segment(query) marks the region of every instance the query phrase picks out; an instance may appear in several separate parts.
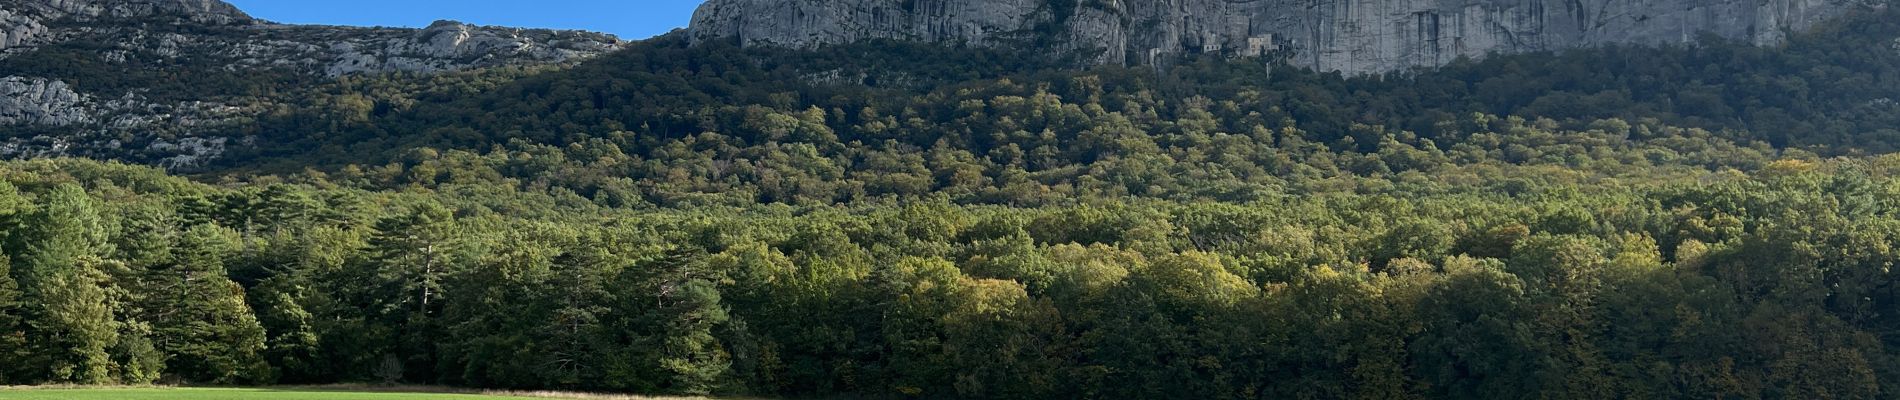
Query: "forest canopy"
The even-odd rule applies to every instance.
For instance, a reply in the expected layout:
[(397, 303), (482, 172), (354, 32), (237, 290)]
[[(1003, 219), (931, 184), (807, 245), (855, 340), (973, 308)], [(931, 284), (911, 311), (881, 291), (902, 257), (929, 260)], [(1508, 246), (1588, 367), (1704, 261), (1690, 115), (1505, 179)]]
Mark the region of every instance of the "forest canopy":
[[(1666, 48), (1620, 47), (1466, 60), (1441, 68), (1354, 78), (1296, 69), (1270, 59), (1188, 58), (1167, 67), (1078, 67), (1008, 51), (881, 42), (807, 51), (701, 44), (664, 36), (580, 65), (291, 82), (186, 64), (150, 66), (151, 75), (117, 75), (108, 65), (76, 64), (77, 89), (108, 91), (148, 78), (226, 83), (205, 89), (265, 98), (273, 111), (229, 134), (257, 142), (212, 164), (172, 172), (135, 164), (143, 160), (36, 159), (0, 163), (0, 384), (305, 384), (375, 382), (652, 393), (861, 398), (1655, 398), (1880, 399), (1899, 393), (1900, 289), (1893, 266), (1900, 243), (1900, 104), (1900, 54), (1893, 12), (1881, 11), (1798, 35), (1775, 49), (1717, 41)], [(54, 48), (0, 60), (4, 69), (57, 68), (77, 50)]]

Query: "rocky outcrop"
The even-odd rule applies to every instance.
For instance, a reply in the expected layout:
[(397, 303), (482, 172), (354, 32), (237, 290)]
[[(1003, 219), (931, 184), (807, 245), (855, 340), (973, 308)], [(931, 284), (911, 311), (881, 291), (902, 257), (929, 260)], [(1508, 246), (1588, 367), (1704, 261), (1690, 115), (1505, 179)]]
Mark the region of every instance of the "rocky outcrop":
[(198, 24), (219, 25), (254, 24), (258, 22), (237, 8), (220, 0), (0, 0), (0, 51), (25, 46), (40, 44), (55, 30), (48, 26), (65, 22), (82, 24), (102, 21), (165, 18)]
[[(395, 72), (428, 73), (514, 65), (532, 65), (570, 62), (616, 50), (624, 43), (612, 35), (589, 32), (480, 26), (444, 21), (422, 29), (298, 25), (280, 24), (256, 19), (220, 0), (0, 0), (0, 60), (45, 54), (58, 63), (76, 56), (98, 58), (70, 69), (0, 70), (0, 132), (31, 125), (33, 134), (0, 135), (0, 157), (84, 156), (141, 162), (174, 168), (189, 168), (221, 157), (228, 148), (250, 146), (244, 137), (232, 135), (277, 105), (274, 99), (236, 92), (212, 93), (156, 93), (135, 86), (82, 85), (101, 81), (98, 76), (138, 76), (127, 72), (135, 68), (164, 68), (163, 73), (144, 76), (186, 76), (214, 71), (244, 78), (254, 71), (260, 78), (281, 79), (284, 72), (328, 77)], [(49, 65), (44, 59), (26, 65)]]
[[(590, 32), (481, 26), (444, 21), (422, 29), (294, 25), (278, 24), (256, 19), (220, 0), (0, 0), (0, 56), (76, 39), (118, 47), (106, 57), (122, 63), (127, 56), (141, 54), (175, 57), (188, 52), (195, 57), (221, 57), (232, 67), (290, 67), (328, 76), (362, 73), (407, 72), (438, 72), (507, 65), (557, 63), (594, 56), (617, 49), (624, 42), (611, 35)], [(151, 31), (150, 24), (192, 25), (199, 29)]]
[(219, 0), (8, 0), (0, 3), (6, 8), (36, 14), (53, 19), (70, 17), (77, 20), (86, 21), (104, 19), (129, 19), (159, 17), (177, 17), (205, 24), (238, 24), (255, 22), (252, 18), (234, 6)]
[(1706, 34), (1763, 44), (1779, 43), (1788, 32), (1803, 30), (1847, 12), (1868, 0), (1106, 0), (709, 0), (695, 14), (689, 34), (696, 40), (737, 40), (749, 45), (808, 47), (881, 38), (994, 45), (1010, 43), (1027, 35), (1051, 35), (1067, 50), (1099, 49), (1099, 63), (1147, 63), (1185, 52), (1213, 52), (1238, 55), (1287, 54), (1296, 65), (1357, 74), (1439, 65), (1461, 57), (1567, 49), (1617, 43), (1661, 44), (1693, 41)]
[[(394, 29), (358, 30), (329, 43), (329, 53), (337, 56), (323, 67), (325, 73), (332, 76), (368, 72), (404, 71), (409, 72), (432, 72), (513, 64), (556, 63), (589, 57), (614, 50), (621, 43), (611, 35), (586, 32), (478, 26), (451, 21), (440, 21), (423, 30)], [(313, 29), (309, 27), (290, 27), (289, 29)]]
[(28, 13), (27, 10), (17, 9), (0, 8), (0, 51), (36, 43), (48, 34), (48, 28), (40, 22), (41, 18), (37, 15)]
[(164, 16), (182, 17), (197, 23), (214, 24), (242, 24), (255, 22), (251, 17), (234, 6), (219, 0), (41, 0), (41, 2), (83, 19), (97, 19), (101, 18), (124, 19)]
[(90, 100), (72, 90), (64, 82), (40, 78), (6, 77), (0, 79), (0, 125), (23, 124), (67, 126), (94, 122), (90, 113)]
[(696, 11), (689, 28), (690, 34), (699, 39), (736, 38), (748, 44), (773, 44), (791, 47), (806, 47), (881, 38), (906, 40), (987, 42), (1014, 33), (1028, 30), (1034, 22), (1051, 20), (1045, 0), (986, 0), (978, 1), (926, 0), (901, 2), (869, 0), (846, 1), (804, 0), (713, 0), (705, 3)]
[(193, 168), (223, 155), (231, 138), (205, 135), (224, 131), (258, 112), (214, 102), (189, 101), (165, 104), (155, 103), (141, 96), (129, 95), (114, 99), (99, 99), (73, 90), (71, 86), (60, 80), (36, 77), (7, 76), (0, 79), (0, 126), (34, 126), (44, 128), (70, 128), (55, 130), (50, 134), (0, 136), (0, 158), (28, 157), (87, 156), (143, 161), (169, 168)]

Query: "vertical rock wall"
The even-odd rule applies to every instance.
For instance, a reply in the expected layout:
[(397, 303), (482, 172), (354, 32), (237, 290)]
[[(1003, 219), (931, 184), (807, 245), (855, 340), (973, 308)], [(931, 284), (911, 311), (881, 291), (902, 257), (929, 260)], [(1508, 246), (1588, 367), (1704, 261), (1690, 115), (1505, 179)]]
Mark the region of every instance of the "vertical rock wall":
[(1350, 73), (1367, 73), (1443, 64), (1461, 56), (1553, 50), (1617, 43), (1657, 44), (1694, 41), (1704, 33), (1762, 44), (1778, 43), (1791, 31), (1804, 30), (1855, 8), (1864, 0), (710, 0), (694, 16), (690, 34), (697, 40), (735, 39), (750, 45), (808, 47), (880, 38), (996, 45), (1031, 32), (1052, 33), (1065, 49), (1099, 48), (1101, 63), (1143, 63), (1162, 56), (1187, 52), (1255, 53), (1269, 49), (1289, 51), (1298, 65)]

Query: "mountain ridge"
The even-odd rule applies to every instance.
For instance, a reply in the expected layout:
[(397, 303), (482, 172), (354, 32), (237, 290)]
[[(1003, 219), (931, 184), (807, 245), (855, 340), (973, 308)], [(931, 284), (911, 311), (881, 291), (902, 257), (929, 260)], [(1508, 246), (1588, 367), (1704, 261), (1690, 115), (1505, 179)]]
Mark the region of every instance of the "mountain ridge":
[[(197, 29), (228, 30), (211, 45), (223, 45), (221, 55), (240, 57), (238, 65), (270, 65), (299, 64), (305, 72), (336, 76), (355, 73), (411, 72), (434, 72), (526, 63), (556, 63), (595, 56), (618, 48), (626, 42), (613, 35), (576, 30), (534, 29), (476, 25), (452, 21), (439, 21), (425, 28), (362, 27), (285, 24), (258, 19), (221, 0), (0, 0), (0, 57), (75, 40), (91, 40), (134, 51), (152, 48), (136, 41), (151, 37), (150, 30), (166, 25), (177, 26), (190, 25)], [(195, 31), (160, 38), (161, 45), (208, 41)]]
[[(569, 30), (511, 28), (439, 21), (424, 28), (361, 27), (283, 24), (259, 19), (222, 0), (0, 0), (0, 125), (54, 128), (64, 134), (12, 135), (0, 141), (0, 155), (15, 157), (95, 155), (152, 160), (166, 166), (189, 166), (219, 156), (229, 138), (212, 136), (268, 111), (278, 100), (256, 93), (260, 88), (293, 87), (351, 75), (399, 73), (427, 74), (496, 67), (562, 64), (590, 58), (617, 50), (628, 43), (611, 34)], [(155, 81), (171, 89), (151, 87)]]

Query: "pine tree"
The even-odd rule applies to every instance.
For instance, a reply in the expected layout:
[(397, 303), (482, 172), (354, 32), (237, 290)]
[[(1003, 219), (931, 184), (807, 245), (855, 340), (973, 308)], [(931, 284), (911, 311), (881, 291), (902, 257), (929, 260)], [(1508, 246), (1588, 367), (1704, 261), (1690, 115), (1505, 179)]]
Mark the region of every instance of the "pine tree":
[(267, 279), (249, 292), (259, 320), (269, 334), (265, 356), (269, 363), (275, 370), (274, 377), (285, 383), (305, 383), (321, 381), (322, 372), (314, 357), (319, 348), (319, 335), (312, 321), (314, 315), (305, 308), (301, 301), (304, 294), (300, 278), (290, 273)]
[(451, 239), (455, 237), (453, 215), (447, 208), (434, 204), (425, 204), (403, 214), (382, 219), (375, 226), (377, 233), (370, 238), (366, 262), (358, 267), (373, 272), (377, 286), (371, 300), (376, 308), (369, 310), (383, 326), (399, 334), (389, 346), (390, 355), (400, 355), (398, 361), (409, 380), (426, 382), (434, 380), (425, 374), (435, 368), (435, 342), (440, 336), (435, 316), (441, 308), (443, 284), (452, 263)]
[(379, 267), (382, 277), (391, 287), (393, 294), (387, 301), (385, 312), (422, 315), (426, 317), (437, 304), (431, 304), (441, 296), (443, 276), (447, 273), (446, 264), (447, 242), (452, 234), (453, 217), (447, 208), (432, 204), (416, 208), (410, 212), (381, 220), (376, 226), (377, 234), (370, 239), (369, 261)]
[(264, 226), (252, 227), (259, 230), (284, 229), (306, 223), (310, 218), (314, 210), (320, 208), (318, 202), (305, 193), (291, 186), (282, 184), (275, 184), (266, 188), (259, 194), (255, 205), (257, 209), (257, 222)]
[(20, 273), (27, 313), (27, 337), (33, 338), (28, 365), (42, 367), (38, 377), (50, 381), (89, 384), (110, 382), (113, 366), (109, 348), (118, 341), (116, 323), (113, 319), (106, 292), (100, 283), (106, 278), (100, 267), (105, 261), (100, 259), (105, 243), (101, 222), (87, 194), (76, 185), (61, 185), (44, 195), (39, 211), (27, 219), (24, 238), (16, 243), (22, 254), (20, 265), (26, 269)]
[[(21, 360), (28, 356), (25, 352), (26, 336), (23, 330), (19, 287), (11, 275), (11, 259), (0, 253), (0, 359)], [(0, 364), (0, 384), (25, 383), (16, 381), (14, 369), (22, 365)]]
[(148, 308), (158, 346), (171, 358), (171, 369), (177, 374), (198, 382), (225, 383), (251, 383), (269, 380), (269, 368), (262, 356), (265, 346), (265, 333), (246, 301), (243, 288), (228, 278), (222, 261), (235, 245), (230, 235), (213, 226), (203, 225), (187, 230), (174, 246), (171, 264), (148, 271), (145, 298), (155, 304)]
[(152, 341), (152, 327), (148, 324), (134, 320), (122, 320), (119, 335), (119, 340), (111, 350), (117, 367), (114, 376), (119, 383), (133, 385), (149, 384), (158, 380), (166, 370), (166, 356)]
[[(341, 304), (338, 288), (360, 288), (365, 279), (353, 279), (344, 274), (347, 252), (359, 249), (361, 243), (355, 233), (325, 227), (269, 233), (262, 243), (240, 258), (243, 265), (229, 264), (235, 277), (239, 270), (249, 271), (258, 279), (256, 284), (248, 287), (246, 293), (259, 322), (268, 334), (265, 357), (274, 369), (274, 377), (281, 383), (297, 384), (322, 383), (334, 378), (333, 364), (351, 364), (337, 359), (326, 359), (320, 352), (324, 350), (328, 333), (362, 333), (340, 325), (358, 323), (363, 314), (351, 305)], [(335, 328), (346, 332), (331, 332), (326, 328)]]
[(715, 329), (728, 322), (730, 318), (714, 283), (701, 279), (695, 279), (676, 285), (663, 288), (662, 313), (671, 315), (664, 325), (667, 333), (659, 361), (661, 368), (670, 373), (672, 389), (683, 394), (704, 395), (713, 392), (732, 365), (730, 356), (714, 335)]
[(124, 384), (146, 384), (158, 380), (166, 369), (166, 356), (153, 342), (153, 328), (148, 319), (153, 310), (166, 310), (170, 305), (154, 303), (146, 287), (150, 269), (169, 264), (172, 259), (172, 249), (177, 232), (174, 212), (164, 205), (156, 203), (142, 206), (123, 207), (116, 209), (120, 234), (113, 237), (113, 268), (106, 273), (113, 280), (108, 295), (115, 318), (119, 323), (119, 340), (111, 350), (117, 367), (113, 375), (118, 382)]
[[(22, 293), (15, 277), (11, 258), (6, 254), (0, 252), (0, 360), (23, 360), (28, 358), (26, 351), (26, 335), (24, 331)], [(15, 231), (18, 213), (26, 206), (26, 202), (19, 194), (16, 188), (8, 183), (0, 180), (0, 243), (7, 243), (9, 233)], [(0, 363), (0, 385), (21, 383), (18, 368), (25, 367), (16, 363)]]

